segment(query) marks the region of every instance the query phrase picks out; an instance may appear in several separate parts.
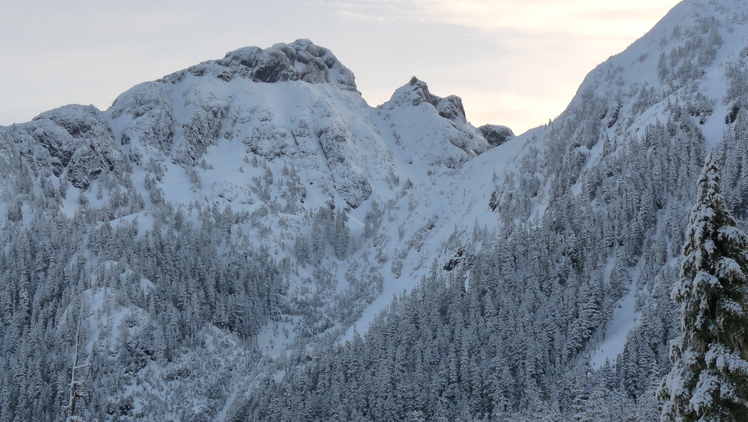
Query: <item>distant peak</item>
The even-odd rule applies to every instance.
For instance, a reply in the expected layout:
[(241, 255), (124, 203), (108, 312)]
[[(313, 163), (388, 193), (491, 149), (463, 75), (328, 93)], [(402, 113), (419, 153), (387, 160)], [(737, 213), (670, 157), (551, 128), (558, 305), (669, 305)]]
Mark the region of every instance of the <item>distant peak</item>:
[(407, 104), (413, 106), (417, 106), (424, 102), (432, 105), (437, 111), (439, 115), (447, 119), (452, 120), (458, 119), (464, 122), (466, 121), (466, 116), (461, 98), (457, 96), (452, 95), (442, 98), (431, 93), (426, 82), (413, 76), (407, 84), (396, 90), (389, 102), (391, 107)]
[(317, 45), (308, 39), (299, 39), (290, 44), (279, 43), (265, 49), (257, 47), (245, 47), (229, 52), (222, 59), (207, 61), (167, 76), (160, 81), (175, 83), (180, 81), (189, 75), (200, 76), (212, 76), (228, 82), (237, 77), (250, 79), (256, 82), (271, 83), (289, 81), (301, 81), (314, 84), (319, 83), (332, 83), (345, 90), (356, 91), (355, 77), (351, 71), (343, 65), (329, 49)]

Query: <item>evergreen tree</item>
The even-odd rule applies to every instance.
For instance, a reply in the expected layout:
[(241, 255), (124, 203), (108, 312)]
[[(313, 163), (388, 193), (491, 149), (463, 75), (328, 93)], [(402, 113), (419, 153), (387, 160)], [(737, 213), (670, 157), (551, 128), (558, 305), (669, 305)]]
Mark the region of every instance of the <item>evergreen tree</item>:
[(720, 191), (719, 169), (714, 158), (710, 154), (698, 182), (698, 194), (692, 210), (686, 234), (680, 280), (674, 287), (672, 296), (681, 308), (682, 335), (671, 350), (672, 370), (663, 382), (659, 394), (664, 403), (662, 421), (748, 421), (748, 304), (746, 294), (748, 286), (748, 238), (736, 226), (735, 221), (727, 209)]
[(350, 237), (350, 230), (347, 225), (348, 217), (346, 213), (342, 209), (335, 215), (334, 226), (334, 233), (330, 240), (334, 247), (336, 255), (339, 259), (343, 259), (346, 254)]

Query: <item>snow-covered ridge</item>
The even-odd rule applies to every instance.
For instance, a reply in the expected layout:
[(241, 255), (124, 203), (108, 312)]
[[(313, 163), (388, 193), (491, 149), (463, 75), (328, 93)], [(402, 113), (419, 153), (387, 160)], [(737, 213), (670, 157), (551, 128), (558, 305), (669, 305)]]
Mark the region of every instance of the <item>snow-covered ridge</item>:
[(208, 61), (164, 77), (159, 81), (171, 83), (180, 82), (188, 73), (196, 76), (211, 75), (228, 83), (235, 77), (247, 78), (257, 82), (272, 83), (286, 81), (303, 81), (309, 83), (332, 83), (342, 89), (356, 91), (355, 77), (352, 72), (341, 63), (330, 50), (316, 45), (306, 39), (300, 39), (290, 44), (278, 43), (267, 49), (262, 49), (258, 47), (246, 47), (227, 53), (223, 59)]
[[(145, 157), (154, 157), (188, 167), (199, 164), (209, 148), (227, 141), (241, 143), (246, 153), (271, 161), (282, 159), (286, 165), (304, 169), (309, 178), (306, 183), (316, 184), (327, 195), (334, 191), (348, 206), (357, 207), (372, 194), (375, 185), (386, 185), (399, 173), (398, 166), (423, 159), (432, 170), (442, 167), (452, 168), (487, 150), (491, 146), (481, 133), (468, 123), (459, 97), (452, 96), (442, 99), (431, 94), (424, 82), (412, 83), (396, 91), (392, 100), (377, 108), (369, 107), (355, 88), (354, 76), (330, 51), (307, 40), (299, 40), (290, 44), (277, 44), (264, 50), (251, 46), (229, 53), (223, 59), (205, 62), (156, 81), (140, 84), (118, 97), (108, 112), (113, 134), (132, 161), (139, 162)], [(391, 148), (407, 139), (406, 157)], [(425, 108), (418, 108), (420, 101), (404, 98), (421, 93)], [(385, 118), (397, 121), (380, 121), (381, 110), (387, 110)], [(420, 111), (410, 110), (405, 105), (414, 107)], [(331, 196), (325, 202), (337, 200)]]
[[(371, 108), (356, 90), (353, 75), (327, 50), (304, 40), (266, 48), (244, 48), (124, 92), (106, 112), (83, 106), (67, 106), (41, 114), (31, 122), (0, 129), (1, 213), (9, 222), (2, 239), (50, 246), (14, 255), (17, 259), (34, 256), (34, 278), (56, 273), (43, 265), (62, 238), (74, 244), (50, 266), (81, 269), (80, 287), (59, 287), (67, 301), (57, 306), (69, 321), (75, 303), (90, 303), (90, 323), (111, 309), (111, 329), (93, 331), (92, 350), (110, 350), (94, 359), (105, 368), (116, 358), (127, 363), (117, 388), (101, 387), (114, 415), (133, 412), (134, 418), (177, 419), (231, 417), (260, 377), (250, 371), (284, 361), (300, 368), (331, 349), (324, 348), (377, 326), (377, 316), (396, 296), (429, 278), (450, 278), (469, 286), (477, 280), (487, 298), (472, 300), (478, 317), (484, 305), (489, 319), (504, 318), (481, 342), (500, 332), (507, 342), (483, 349), (497, 356), (475, 362), (495, 362), (517, 373), (530, 362), (552, 370), (535, 373), (541, 383), (527, 390), (515, 384), (517, 398), (534, 388), (555, 389), (564, 377), (590, 382), (583, 374), (618, 358), (628, 365), (652, 365), (645, 370), (620, 374), (642, 395), (663, 361), (668, 327), (668, 285), (675, 276), (680, 226), (694, 172), (701, 166), (703, 152), (721, 141), (729, 201), (739, 207), (748, 157), (744, 147), (747, 103), (744, 93), (747, 31), (740, 0), (692, 0), (683, 2), (647, 36), (591, 72), (567, 110), (554, 122), (515, 137), (504, 125), (471, 126), (458, 96), (435, 96), (426, 83), (415, 78), (398, 88), (387, 103)], [(12, 306), (22, 306), (24, 290), (45, 285), (36, 281), (15, 287)], [(204, 360), (215, 370), (216, 384), (193, 365)], [(190, 409), (183, 407), (183, 390), (191, 390)], [(635, 360), (645, 352), (656, 356), (640, 364)], [(268, 372), (280, 384), (286, 371)], [(457, 396), (433, 396), (444, 404)], [(507, 345), (515, 348), (511, 356), (501, 356)], [(51, 281), (64, 284), (78, 273)], [(461, 347), (467, 358), (474, 348)]]
[[(469, 192), (461, 185), (439, 185), (439, 193), (426, 186), (455, 173), (479, 155), (514, 136), (504, 125), (478, 129), (468, 123), (460, 97), (433, 95), (424, 81), (414, 79), (394, 92), (391, 100), (378, 107), (370, 107), (356, 90), (353, 74), (328, 50), (305, 39), (264, 49), (247, 47), (154, 81), (142, 83), (121, 94), (106, 112), (91, 106), (69, 105), (40, 114), (31, 122), (0, 129), (6, 178), (2, 180), (8, 202), (0, 208), (13, 221), (28, 227), (36, 216), (92, 216), (101, 223), (135, 228), (140, 237), (179, 214), (180, 219), (204, 228), (204, 207), (238, 217), (224, 244), (229, 250), (261, 248), (277, 262), (291, 263), (293, 269), (284, 274), (286, 317), (295, 322), (283, 326), (291, 332), (283, 341), (266, 333), (278, 329), (279, 318), (258, 334), (258, 347), (275, 356), (298, 337), (309, 340), (309, 332), (344, 330), (377, 297), (388, 299), (390, 291), (398, 286), (406, 248), (425, 243), (437, 247), (445, 239), (441, 224), (433, 226), (441, 233), (430, 240), (419, 209), (402, 214), (403, 201), (438, 203), (445, 189), (459, 190), (467, 197)], [(403, 230), (383, 229), (376, 240), (370, 238), (381, 224), (386, 209), (390, 220), (413, 219), (417, 224), (398, 223)], [(403, 276), (415, 280), (425, 263), (419, 258), (417, 263), (406, 262)], [(313, 313), (300, 318), (298, 306), (308, 299), (316, 302)], [(486, 190), (491, 178), (481, 177)], [(89, 266), (96, 267), (95, 253)], [(408, 200), (408, 192), (419, 192)], [(116, 264), (117, 256), (106, 257)]]

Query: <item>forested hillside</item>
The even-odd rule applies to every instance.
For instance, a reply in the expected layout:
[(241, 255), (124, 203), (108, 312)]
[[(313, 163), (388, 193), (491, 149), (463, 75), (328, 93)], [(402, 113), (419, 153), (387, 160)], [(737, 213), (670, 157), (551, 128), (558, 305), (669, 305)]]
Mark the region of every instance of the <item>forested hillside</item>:
[(591, 72), (564, 113), (547, 124), (516, 137), (506, 126), (471, 126), (459, 97), (434, 95), (426, 83), (414, 77), (377, 108), (369, 106), (357, 91), (354, 76), (330, 51), (304, 40), (263, 49), (248, 47), (130, 89), (103, 112), (91, 106), (66, 106), (41, 114), (30, 122), (0, 128), (0, 240), (0, 420), (63, 420), (71, 415), (88, 420), (325, 420), (656, 421), (661, 412), (654, 392), (670, 369), (669, 342), (679, 336), (679, 313), (669, 294), (678, 277), (688, 217), (705, 157), (710, 151), (722, 169), (722, 191), (728, 208), (744, 227), (748, 211), (748, 6), (740, 0), (686, 0), (677, 6), (647, 35)]
[(305, 358), (294, 355), (280, 365), (287, 372), (281, 383), (271, 377), (261, 381), (240, 413), (246, 420), (275, 418), (318, 420), (579, 420), (655, 421), (661, 413), (654, 393), (670, 367), (669, 342), (680, 334), (679, 316), (669, 294), (678, 277), (688, 215), (707, 150), (712, 150), (723, 168), (723, 192), (733, 213), (746, 217), (746, 112), (745, 33), (738, 35), (745, 13), (737, 2), (683, 2), (647, 36), (591, 73), (567, 111), (552, 123), (517, 139), (527, 143), (521, 164), (499, 181), (488, 205), (501, 222), (497, 228), (476, 224), (471, 239), (446, 266), (437, 261), (416, 289), (395, 299), (367, 331), (343, 345), (332, 345)]

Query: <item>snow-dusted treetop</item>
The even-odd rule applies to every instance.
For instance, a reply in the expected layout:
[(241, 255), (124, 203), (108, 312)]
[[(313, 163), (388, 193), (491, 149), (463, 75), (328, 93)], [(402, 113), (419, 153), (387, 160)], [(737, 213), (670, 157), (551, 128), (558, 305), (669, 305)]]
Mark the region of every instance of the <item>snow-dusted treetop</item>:
[(736, 227), (736, 222), (727, 209), (720, 191), (719, 167), (711, 153), (698, 182), (698, 194), (692, 210), (683, 251), (684, 257), (681, 269), (681, 279), (673, 287), (673, 298), (681, 307), (682, 335), (671, 351), (673, 368), (662, 384), (660, 395), (664, 400), (662, 419), (666, 421), (742, 421), (748, 419), (748, 349), (746, 342), (748, 338), (748, 304), (745, 299), (748, 285), (748, 237)]

